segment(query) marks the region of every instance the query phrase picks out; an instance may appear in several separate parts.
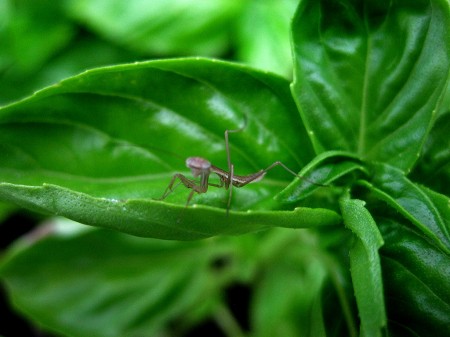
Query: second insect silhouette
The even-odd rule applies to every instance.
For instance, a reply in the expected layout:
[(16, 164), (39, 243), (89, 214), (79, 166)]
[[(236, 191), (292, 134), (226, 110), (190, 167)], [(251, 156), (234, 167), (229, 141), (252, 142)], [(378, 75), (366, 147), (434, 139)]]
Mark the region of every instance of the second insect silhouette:
[[(290, 169), (280, 161), (276, 161), (266, 168), (255, 173), (243, 176), (234, 174), (234, 166), (231, 162), (228, 137), (229, 133), (234, 133), (243, 131), (248, 123), (245, 117), (244, 124), (241, 128), (233, 130), (225, 130), (225, 145), (227, 157), (228, 171), (222, 169), (211, 164), (207, 159), (200, 157), (190, 157), (186, 159), (186, 165), (191, 171), (194, 178), (201, 178), (198, 181), (188, 178), (185, 175), (178, 173), (173, 176), (163, 195), (159, 200), (165, 199), (179, 184), (183, 184), (187, 188), (192, 189), (187, 199), (186, 206), (188, 206), (195, 193), (199, 194), (207, 192), (209, 186), (224, 188), (229, 191), (227, 206), (227, 213), (228, 215), (231, 203), (233, 186), (239, 188), (251, 183), (260, 181), (268, 171), (277, 166), (282, 167), (294, 176), (305, 180), (314, 185), (325, 186), (310, 181), (300, 176)], [(209, 182), (209, 178), (212, 173), (216, 174), (220, 180), (218, 184)], [(178, 185), (173, 186), (178, 179)]]

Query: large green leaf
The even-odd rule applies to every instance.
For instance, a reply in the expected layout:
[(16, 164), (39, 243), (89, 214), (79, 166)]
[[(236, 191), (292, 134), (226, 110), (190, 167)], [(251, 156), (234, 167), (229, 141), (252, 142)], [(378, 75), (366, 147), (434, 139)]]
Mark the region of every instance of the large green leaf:
[(346, 150), (357, 154), (364, 159), (386, 162), (407, 172), (416, 160), (433, 119), (433, 113), (445, 88), (449, 76), (450, 38), (448, 31), (450, 24), (450, 13), (447, 0), (356, 1), (308, 0), (302, 1), (293, 23), (293, 33), (295, 64), (295, 78), (292, 89), (316, 150), (320, 152), (327, 150)]
[[(192, 156), (203, 156), (217, 166), (226, 168), (226, 156), (223, 135), (225, 129), (235, 129), (243, 125), (244, 118), (249, 122), (243, 132), (230, 134), (230, 148), (236, 174), (250, 174), (280, 160), (296, 172), (312, 158), (312, 150), (289, 93), (287, 81), (242, 67), (212, 60), (186, 59), (179, 60), (150, 62), (99, 69), (68, 79), (29, 98), (0, 110), (0, 146), (3, 156), (0, 166), (1, 199), (46, 212), (63, 215), (81, 222), (118, 229), (138, 235), (180, 239), (192, 239), (222, 233), (244, 233), (246, 228), (263, 229), (269, 226), (306, 227), (320, 223), (331, 224), (338, 222), (340, 218), (332, 211), (302, 209), (292, 212), (279, 212), (269, 216), (265, 213), (233, 213), (227, 218), (223, 210), (206, 208), (183, 210), (183, 206), (190, 191), (181, 186), (163, 202), (151, 200), (161, 197), (175, 171), (191, 175), (184, 166), (185, 158)], [(276, 207), (273, 196), (291, 181), (293, 176), (279, 168), (268, 173), (264, 180), (235, 191), (232, 208), (240, 210)], [(224, 190), (211, 188), (207, 194), (195, 197), (190, 204), (201, 203), (225, 208), (228, 194)], [(304, 222), (297, 217), (304, 213)]]
[(450, 256), (435, 246), (424, 236), (417, 231), (410, 228), (405, 220), (388, 219), (384, 218), (378, 221), (385, 243), (380, 252), (383, 271), (383, 277), (389, 313), (389, 330), (397, 336), (414, 336), (419, 337), (448, 335), (448, 329), (450, 325), (450, 269)]
[(364, 206), (364, 201), (350, 198), (346, 196), (341, 199), (340, 204), (345, 225), (355, 234), (355, 238), (353, 246), (350, 250), (350, 262), (353, 285), (358, 306), (358, 310), (361, 321), (361, 336), (383, 336), (386, 328), (386, 316), (384, 300), (380, 260), (378, 251), (384, 242), (375, 222), (370, 213)]
[[(223, 306), (220, 301), (226, 288), (237, 282), (253, 285), (255, 290), (251, 295), (251, 331), (256, 336), (265, 336), (269, 333), (292, 331), (292, 335), (326, 336), (325, 331), (342, 331), (342, 308), (336, 313), (335, 297), (330, 297), (329, 283), (330, 262), (335, 256), (323, 252), (322, 238), (316, 233), (278, 229), (256, 234), (236, 237), (224, 237), (192, 242), (179, 242), (137, 238), (110, 231), (97, 230), (86, 227), (83, 231), (64, 220), (31, 233), (8, 251), (0, 265), (0, 276), (15, 307), (23, 314), (48, 330), (58, 331), (64, 335), (109, 337), (118, 336), (140, 336), (139, 331), (146, 331), (145, 337), (160, 334), (179, 336), (183, 330), (208, 317), (224, 323)], [(246, 307), (246, 303), (238, 302), (230, 307)], [(342, 247), (342, 234), (341, 230), (336, 238)], [(337, 283), (344, 283), (342, 275), (337, 275)], [(323, 320), (331, 317), (332, 321), (325, 325)]]

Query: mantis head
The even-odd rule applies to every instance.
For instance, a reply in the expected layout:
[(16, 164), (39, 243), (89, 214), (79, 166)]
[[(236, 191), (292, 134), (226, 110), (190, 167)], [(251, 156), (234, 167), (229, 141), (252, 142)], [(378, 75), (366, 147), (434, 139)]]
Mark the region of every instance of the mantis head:
[(202, 175), (207, 174), (210, 172), (211, 164), (210, 162), (203, 158), (199, 157), (190, 157), (186, 159), (186, 166), (191, 169), (192, 174), (195, 178)]

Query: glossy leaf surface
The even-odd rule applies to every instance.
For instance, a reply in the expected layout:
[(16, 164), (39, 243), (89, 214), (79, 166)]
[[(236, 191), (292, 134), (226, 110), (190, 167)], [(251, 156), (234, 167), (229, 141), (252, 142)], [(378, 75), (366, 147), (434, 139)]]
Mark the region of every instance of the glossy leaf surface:
[[(67, 335), (100, 337), (144, 335), (181, 336), (206, 317), (215, 320), (228, 336), (412, 336), (445, 335), (448, 329), (450, 226), (448, 187), (448, 131), (450, 15), (448, 0), (386, 1), (302, 0), (292, 25), (295, 72), (290, 91), (288, 80), (236, 64), (202, 59), (184, 59), (146, 62), (96, 69), (68, 79), (19, 102), (0, 109), (0, 216), (7, 216), (3, 201), (45, 214), (60, 215), (112, 231), (92, 228), (76, 237), (51, 236), (46, 225), (27, 235), (25, 247), (11, 247), (0, 262), (0, 275), (18, 311), (49, 330)], [(286, 17), (295, 0), (201, 1), (184, 0), (150, 1), (144, 9), (142, 1), (66, 0), (41, 16), (45, 19), (59, 13), (54, 25), (39, 19), (40, 10), (31, 10), (15, 23), (8, 4), (0, 3), (0, 18), (9, 24), (0, 25), (0, 41), (11, 42), (14, 31), (25, 52), (22, 65), (31, 66), (24, 78), (9, 74), (18, 83), (42, 80), (32, 72), (48, 61), (68, 76), (91, 60), (91, 65), (142, 59), (148, 53), (220, 53), (228, 47), (227, 57), (238, 56), (272, 69), (289, 69), (291, 64), (287, 57)], [(243, 129), (230, 135), (230, 152), (235, 174), (246, 176), (279, 161), (301, 176), (299, 180), (279, 166), (268, 172), (262, 180), (233, 190), (230, 213), (226, 213), (228, 191), (213, 186), (186, 205), (190, 191), (181, 184), (164, 200), (155, 200), (163, 194), (175, 172), (193, 177), (184, 162), (188, 156), (202, 156), (220, 168), (227, 169), (224, 130)], [(248, 290), (242, 301), (225, 303), (231, 284)], [(205, 239), (197, 242), (142, 240), (116, 231), (144, 237), (183, 240)], [(0, 68), (20, 55), (20, 47), (11, 58), (0, 49)], [(249, 309), (241, 329), (232, 318)], [(76, 42), (67, 47), (74, 26), (81, 31)], [(39, 27), (29, 35), (35, 39), (27, 46), (27, 25)], [(97, 63), (99, 55), (113, 55)], [(47, 1), (35, 0), (35, 9)], [(71, 58), (73, 50), (85, 55)], [(71, 16), (64, 19), (61, 7)], [(63, 67), (64, 60), (76, 67)], [(220, 181), (212, 174), (211, 184)], [(4, 80), (2, 87), (12, 87)]]
[[(449, 216), (450, 212), (448, 206), (449, 198), (447, 197), (420, 187), (404, 176), (400, 170), (387, 165), (377, 165), (375, 170), (376, 174), (373, 180), (373, 185), (366, 184), (378, 197), (385, 201), (398, 211), (415, 225), (421, 231), (435, 242), (435, 244), (448, 252), (450, 251), (450, 229)], [(444, 206), (447, 202), (447, 207)]]
[(294, 52), (296, 57), (293, 93), (317, 152), (328, 150), (344, 150), (352, 152), (365, 159), (385, 162), (407, 172), (416, 160), (433, 119), (433, 112), (442, 94), (449, 76), (450, 38), (448, 31), (450, 20), (447, 1), (430, 0), (410, 1), (350, 1), (312, 0), (302, 1), (293, 26)]
[(391, 321), (392, 331), (397, 331), (398, 336), (411, 335), (420, 337), (446, 335), (450, 324), (450, 318), (448, 314), (450, 310), (450, 259), (449, 254), (445, 253), (434, 245), (416, 230), (408, 227), (407, 223), (392, 219), (380, 219), (380, 229), (385, 240), (385, 244), (380, 251), (383, 270), (383, 277), (386, 294), (386, 301), (389, 306), (389, 317)]
[(300, 171), (299, 176), (302, 177), (295, 180), (280, 193), (277, 198), (287, 202), (291, 202), (306, 198), (315, 191), (319, 189), (325, 192), (330, 192), (333, 188), (333, 183), (339, 179), (355, 173), (363, 174), (367, 174), (366, 170), (362, 162), (352, 154), (340, 151), (328, 151), (318, 155)]
[(424, 145), (422, 155), (415, 170), (414, 168), (413, 175), (414, 179), (446, 195), (450, 195), (450, 137), (448, 137), (450, 126), (450, 103), (447, 111), (439, 116), (430, 132), (426, 142)]
[[(235, 65), (207, 60), (186, 59), (182, 60), (152, 62), (99, 69), (69, 79), (56, 86), (48, 88), (27, 99), (0, 110), (0, 146), (5, 158), (0, 165), (1, 199), (46, 212), (63, 215), (81, 222), (118, 229), (136, 235), (178, 239), (193, 239), (226, 232), (244, 233), (246, 228), (262, 229), (270, 226), (307, 227), (315, 223), (336, 224), (340, 217), (328, 210), (305, 210), (312, 221), (303, 222), (296, 218), (299, 212), (281, 212), (273, 218), (265, 213), (233, 213), (233, 218), (227, 218), (224, 211), (204, 208), (200, 211), (193, 211), (173, 204), (185, 205), (190, 190), (181, 186), (162, 202), (151, 200), (161, 197), (176, 170), (190, 176), (184, 167), (185, 157), (201, 156), (226, 169), (226, 155), (223, 134), (225, 128), (236, 129), (247, 119), (247, 126), (240, 134), (230, 134), (230, 150), (236, 174), (253, 173), (279, 159), (294, 170), (306, 164), (313, 155), (289, 94), (287, 83), (282, 79)], [(273, 196), (293, 178), (281, 169), (270, 171), (264, 180), (234, 191), (233, 208), (243, 210), (260, 207), (276, 207)], [(194, 198), (191, 204), (204, 203), (225, 208), (228, 192), (211, 187), (207, 194)], [(136, 201), (139, 210), (130, 218), (130, 207)], [(211, 221), (213, 215), (223, 219)], [(297, 148), (302, 148), (303, 152), (293, 152)]]

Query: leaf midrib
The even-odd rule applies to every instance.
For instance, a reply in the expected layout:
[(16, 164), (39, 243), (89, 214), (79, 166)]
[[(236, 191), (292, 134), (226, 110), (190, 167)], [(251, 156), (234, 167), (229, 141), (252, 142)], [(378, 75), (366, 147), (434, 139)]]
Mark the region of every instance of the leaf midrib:
[(367, 16), (367, 12), (365, 9), (365, 27), (367, 39), (365, 61), (365, 65), (362, 92), (362, 97), (360, 111), (360, 120), (358, 140), (357, 149), (357, 153), (360, 158), (362, 158), (366, 152), (367, 117), (368, 113), (367, 106), (368, 95), (369, 79), (369, 74), (370, 52), (372, 48), (372, 43), (371, 38), (368, 27)]

